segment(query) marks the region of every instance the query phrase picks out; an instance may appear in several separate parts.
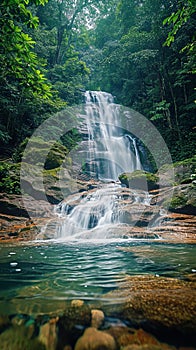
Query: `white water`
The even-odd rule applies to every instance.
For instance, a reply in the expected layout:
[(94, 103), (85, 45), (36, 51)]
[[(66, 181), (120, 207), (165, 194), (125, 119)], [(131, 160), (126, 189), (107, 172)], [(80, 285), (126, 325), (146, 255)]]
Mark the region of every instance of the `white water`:
[[(95, 175), (95, 176), (102, 180), (117, 180), (120, 173), (127, 172), (131, 172), (137, 169), (142, 169), (136, 138), (133, 137), (121, 129), (120, 120), (121, 119), (119, 105), (113, 104), (113, 97), (110, 93), (91, 91), (87, 91), (85, 95), (86, 99), (86, 120), (89, 138), (88, 141), (88, 147), (89, 151), (88, 155), (89, 171), (91, 176)], [(119, 128), (116, 127), (117, 124)]]
[[(104, 92), (87, 91), (85, 95), (86, 100), (85, 117), (88, 134), (88, 148), (85, 169), (89, 176), (103, 181), (96, 189), (86, 192), (76, 194), (57, 206), (56, 211), (61, 219), (61, 224), (58, 226), (57, 233), (58, 238), (71, 239), (110, 239), (119, 236), (123, 222), (121, 212), (123, 200), (121, 184), (114, 183), (122, 172), (131, 172), (142, 167), (136, 138), (132, 136), (122, 128), (118, 127), (120, 118), (119, 105), (114, 104), (112, 95)], [(126, 195), (129, 203), (139, 203), (145, 206), (150, 204), (148, 195), (144, 193), (141, 200), (136, 192)]]

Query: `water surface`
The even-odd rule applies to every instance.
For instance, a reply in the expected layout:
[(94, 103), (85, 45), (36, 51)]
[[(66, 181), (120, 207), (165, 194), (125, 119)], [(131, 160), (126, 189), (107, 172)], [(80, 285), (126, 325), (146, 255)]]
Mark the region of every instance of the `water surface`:
[(116, 288), (124, 280), (126, 275), (150, 274), (171, 277), (184, 278), (187, 274), (196, 273), (195, 257), (196, 249), (195, 245), (173, 244), (169, 244), (144, 240), (135, 240), (109, 240), (83, 241), (81, 240), (69, 242), (58, 241), (32, 242), (28, 244), (13, 245), (0, 245), (0, 303), (1, 311), (7, 313), (22, 312), (44, 312), (55, 309), (56, 305), (63, 308), (63, 303), (71, 299), (81, 299), (92, 302), (108, 302), (107, 293)]

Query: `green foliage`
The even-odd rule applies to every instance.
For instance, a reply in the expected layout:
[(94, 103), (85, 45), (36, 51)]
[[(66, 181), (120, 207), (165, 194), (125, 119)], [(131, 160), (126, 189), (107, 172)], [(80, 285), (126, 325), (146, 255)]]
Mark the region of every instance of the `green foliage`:
[[(38, 67), (37, 55), (33, 51), (33, 47), (35, 43), (30, 36), (26, 33), (22, 27), (22, 25), (30, 28), (35, 28), (38, 24), (38, 18), (32, 15), (31, 11), (27, 7), (29, 0), (26, 1), (22, 0), (4, 0), (0, 6), (0, 36), (1, 40), (0, 44), (1, 48), (1, 55), (0, 78), (5, 84), (12, 78), (17, 79), (24, 89), (30, 90), (37, 95), (42, 94), (43, 99), (51, 96), (49, 84), (46, 83), (46, 79)], [(46, 0), (34, 1), (38, 4), (44, 4)]]
[(179, 207), (186, 205), (187, 199), (186, 201), (186, 197), (182, 194), (181, 195), (175, 196), (171, 199), (169, 208), (171, 209), (169, 210), (176, 209)]
[[(96, 46), (93, 52), (91, 47), (88, 63), (91, 69), (89, 88), (99, 88), (113, 93), (116, 97), (118, 102), (134, 109), (145, 115), (159, 130), (168, 146), (174, 161), (193, 156), (195, 138), (194, 134), (195, 104), (194, 76), (195, 64), (194, 45), (193, 41), (195, 25), (193, 13), (190, 17), (185, 26), (183, 24), (176, 34), (176, 39), (171, 47), (163, 46), (170, 29), (162, 22), (177, 12), (187, 1), (175, 2), (159, 0), (155, 1), (151, 0), (137, 1), (120, 0), (116, 10), (106, 17), (99, 21), (92, 37), (92, 43)], [(103, 36), (103, 41), (96, 37), (105, 30), (109, 35)], [(184, 7), (196, 6), (194, 2), (190, 1), (191, 4)], [(191, 46), (191, 51), (186, 47), (188, 42)], [(115, 22), (115, 31), (111, 22)], [(172, 17), (176, 24), (178, 19)], [(149, 138), (154, 136), (149, 134)]]
[(173, 41), (174, 43), (175, 37), (178, 32), (186, 23), (195, 12), (196, 8), (196, 5), (195, 0), (184, 0), (179, 2), (179, 4), (180, 8), (175, 12), (173, 12), (170, 16), (165, 19), (164, 19), (163, 23), (164, 25), (169, 24), (167, 25), (172, 25), (172, 29), (169, 33), (167, 38), (165, 42), (165, 45), (170, 46)]
[(20, 176), (19, 178), (20, 165), (15, 164), (11, 163), (4, 162), (0, 162), (0, 192), (4, 192), (10, 194), (20, 194)]
[[(82, 91), (86, 89), (99, 89), (113, 93), (117, 101), (142, 113), (157, 127), (168, 145), (174, 161), (192, 157), (195, 142), (194, 129), (195, 108), (194, 74), (195, 68), (194, 20), (195, 0), (172, 1), (168, 0), (131, 0), (77, 0), (48, 0), (2, 0), (0, 6), (0, 54), (1, 58), (0, 73), (0, 138), (2, 155), (11, 150), (15, 150), (24, 139), (30, 137), (35, 129), (52, 114), (70, 105), (81, 103)], [(76, 147), (79, 137), (76, 131), (72, 130), (62, 138), (61, 142), (69, 149)], [(58, 133), (59, 125), (53, 127), (51, 133)], [(21, 158), (15, 151), (15, 159)]]

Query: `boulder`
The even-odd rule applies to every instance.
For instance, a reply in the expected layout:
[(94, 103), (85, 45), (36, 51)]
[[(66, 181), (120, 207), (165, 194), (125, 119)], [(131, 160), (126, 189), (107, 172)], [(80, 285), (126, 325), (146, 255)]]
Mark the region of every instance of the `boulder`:
[(45, 346), (39, 342), (38, 338), (33, 339), (29, 339), (26, 335), (26, 331), (24, 327), (12, 327), (0, 334), (0, 346), (1, 350), (24, 350), (22, 349), (29, 350), (46, 350)]
[(161, 175), (161, 182), (163, 186), (172, 186), (176, 185), (193, 183), (195, 181), (196, 177), (196, 156), (171, 164), (166, 164), (162, 166), (159, 170), (159, 172)]
[(74, 350), (101, 350), (99, 349), (106, 350), (116, 350), (117, 348), (114, 338), (110, 335), (102, 331), (99, 331), (95, 328), (91, 327), (86, 329), (82, 337), (79, 338), (75, 346)]
[[(66, 157), (68, 153), (68, 149), (60, 143), (57, 140), (56, 142), (52, 141), (47, 141), (45, 140), (41, 137), (31, 137), (30, 140), (27, 138), (22, 142), (18, 149), (18, 153), (16, 158), (20, 161), (21, 160), (27, 163), (34, 165), (41, 163), (42, 163), (43, 157), (45, 157), (45, 161), (44, 168), (48, 170), (56, 168), (60, 166), (66, 158)], [(23, 155), (24, 153), (24, 157), (23, 159)]]
[(39, 337), (38, 338), (41, 344), (45, 345), (46, 350), (56, 350), (57, 340), (57, 334), (56, 323), (58, 319), (57, 318), (53, 318), (48, 322), (46, 323), (40, 327)]
[(122, 181), (120, 182), (130, 188), (133, 188), (142, 190), (146, 191), (156, 189), (158, 188), (158, 176), (152, 173), (147, 172), (142, 170), (137, 170), (131, 173), (124, 173), (119, 176), (119, 180)]
[(150, 330), (158, 329), (162, 332), (173, 332), (179, 334), (195, 341), (196, 319), (196, 286), (194, 281), (187, 281), (179, 280), (174, 278), (158, 277), (151, 275), (139, 275), (137, 276), (131, 276), (127, 277), (125, 282), (121, 284), (119, 289), (108, 293), (107, 297), (110, 297), (114, 299), (121, 298), (125, 300), (121, 305), (116, 305), (114, 310), (106, 311), (110, 313), (113, 312), (123, 319), (130, 321), (132, 324), (141, 325), (147, 322)]
[(171, 199), (168, 203), (168, 199), (164, 199), (164, 192), (162, 195), (163, 200), (161, 204), (162, 204), (162, 206), (169, 209), (170, 211), (178, 213), (187, 214), (196, 214), (196, 193), (195, 188), (196, 190), (196, 185), (192, 184), (187, 184), (185, 185), (181, 185), (175, 186), (173, 190), (173, 194)]
[(62, 316), (59, 319), (58, 325), (61, 336), (60, 342), (63, 344), (73, 346), (78, 338), (82, 335), (85, 328), (90, 326), (91, 322), (91, 312), (90, 308), (87, 304), (77, 301), (73, 302), (69, 303), (68, 303), (64, 311)]

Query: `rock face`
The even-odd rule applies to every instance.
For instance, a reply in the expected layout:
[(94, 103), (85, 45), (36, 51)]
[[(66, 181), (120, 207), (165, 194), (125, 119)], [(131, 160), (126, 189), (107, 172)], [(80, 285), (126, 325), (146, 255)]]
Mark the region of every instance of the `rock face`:
[[(123, 237), (141, 238), (157, 238), (161, 237), (167, 240), (187, 242), (196, 238), (195, 225), (196, 202), (194, 172), (195, 158), (174, 164), (175, 174), (175, 186), (158, 188), (158, 176), (144, 171), (136, 171), (132, 173), (121, 174), (120, 178), (121, 182), (130, 188), (123, 187), (118, 189), (119, 212), (119, 222), (125, 225), (121, 227), (121, 232)], [(50, 237), (45, 237), (44, 232), (41, 238), (49, 238), (54, 237), (56, 228), (58, 223), (58, 217), (54, 217), (53, 209), (53, 205), (59, 203), (62, 199), (71, 200), (72, 208), (79, 203), (72, 200), (73, 194), (78, 193), (79, 197), (91, 195), (96, 188), (100, 188), (101, 184), (97, 181), (86, 178), (84, 174), (80, 174), (74, 179), (71, 171), (72, 167), (69, 165), (52, 169), (43, 170), (42, 176), (38, 178), (36, 167), (23, 162), (22, 174), (23, 182), (23, 189), (28, 196), (22, 197), (19, 193), (11, 193), (17, 191), (19, 183), (17, 179), (20, 173), (20, 164), (12, 165), (5, 165), (0, 166), (0, 173), (5, 175), (4, 181), (6, 188), (10, 193), (0, 193), (0, 239), (3, 241), (9, 239), (31, 240), (36, 238), (40, 233), (42, 227), (48, 225), (50, 234)], [(170, 176), (171, 166), (165, 165), (161, 171), (161, 183), (166, 186), (171, 185), (172, 176)], [(15, 183), (16, 187), (10, 187), (10, 181)], [(148, 187), (149, 195), (145, 191)], [(25, 205), (22, 201), (25, 197)], [(189, 177), (189, 181), (185, 180)]]

